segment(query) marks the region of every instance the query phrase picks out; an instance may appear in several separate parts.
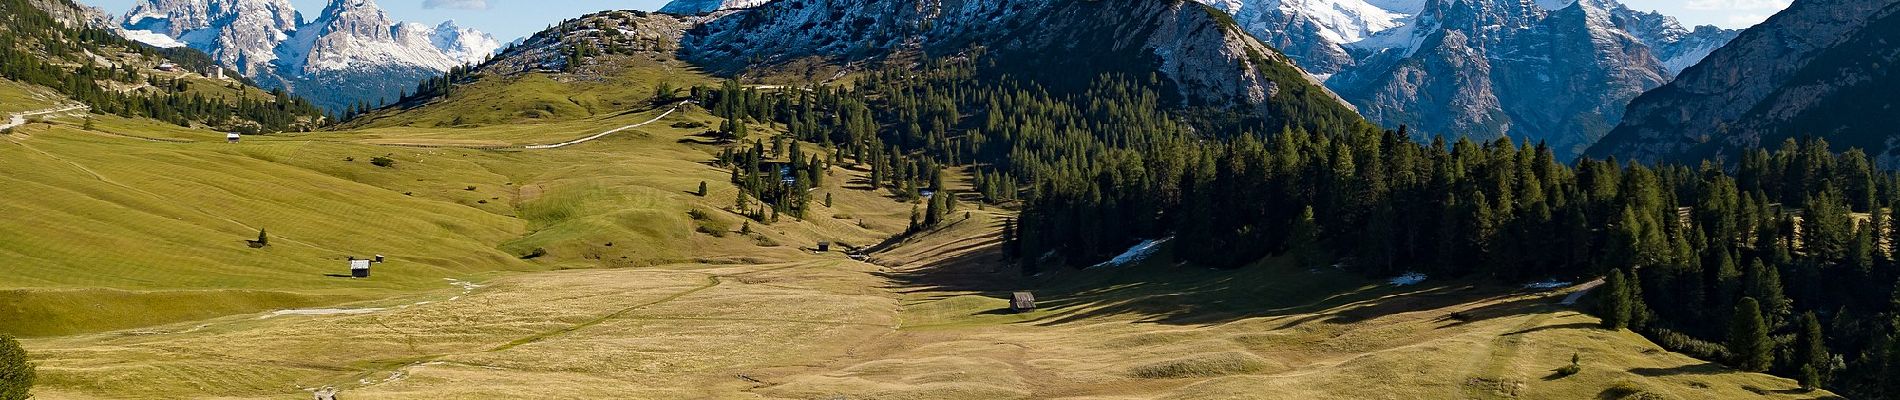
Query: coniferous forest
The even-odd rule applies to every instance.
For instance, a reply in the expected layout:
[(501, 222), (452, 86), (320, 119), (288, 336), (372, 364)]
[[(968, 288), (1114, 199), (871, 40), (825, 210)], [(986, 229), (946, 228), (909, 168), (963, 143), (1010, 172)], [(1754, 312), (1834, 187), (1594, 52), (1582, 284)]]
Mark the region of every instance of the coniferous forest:
[[(128, 65), (113, 66), (97, 64), (91, 55), (128, 53), (147, 58), (176, 58), (182, 67), (200, 71), (209, 67), (208, 57), (189, 49), (158, 49), (126, 39), (106, 30), (90, 27), (68, 27), (25, 0), (0, 0), (0, 31), (0, 78), (48, 87), (91, 107), (95, 113), (149, 118), (183, 126), (200, 123), (224, 130), (251, 132), (276, 132), (311, 128), (325, 121), (321, 110), (305, 101), (278, 90), (273, 92), (273, 100), (263, 100), (240, 96), (233, 98), (209, 97), (188, 91), (189, 82), (144, 74), (143, 67)], [(141, 85), (156, 91), (123, 91), (112, 88)]]
[[(928, 68), (880, 71), (844, 88), (821, 86), (767, 93), (733, 84), (693, 88), (691, 96), (727, 120), (715, 131), (722, 139), (748, 143), (719, 157), (744, 192), (734, 205), (757, 220), (800, 215), (813, 201), (808, 189), (829, 164), (870, 169), (872, 186), (921, 204), (911, 228), (927, 229), (955, 207), (954, 196), (922, 196), (942, 189), (942, 167), (970, 167), (977, 199), (1022, 206), (1008, 246), (1026, 273), (1103, 262), (1142, 240), (1172, 237), (1180, 261), (1221, 268), (1243, 268), (1265, 258), (1284, 256), (1315, 265), (1335, 263), (1373, 277), (1418, 272), (1447, 277), (1470, 276), (1506, 282), (1607, 279), (1592, 295), (1608, 328), (1636, 330), (1672, 350), (1746, 370), (1769, 372), (1857, 397), (1900, 396), (1900, 380), (1883, 379), (1900, 370), (1900, 290), (1900, 259), (1891, 208), (1900, 198), (1900, 175), (1877, 169), (1861, 150), (1833, 153), (1822, 140), (1788, 141), (1775, 150), (1758, 149), (1732, 162), (1695, 165), (1627, 165), (1614, 160), (1560, 160), (1543, 144), (1416, 138), (1406, 132), (1357, 123), (1316, 126), (1247, 124), (1206, 110), (1173, 112), (1151, 80), (1102, 75), (1085, 93), (1052, 93), (1031, 83), (981, 73), (981, 58), (927, 61)], [(780, 137), (749, 136), (746, 125), (764, 123), (791, 133)], [(806, 149), (789, 139), (819, 144)]]

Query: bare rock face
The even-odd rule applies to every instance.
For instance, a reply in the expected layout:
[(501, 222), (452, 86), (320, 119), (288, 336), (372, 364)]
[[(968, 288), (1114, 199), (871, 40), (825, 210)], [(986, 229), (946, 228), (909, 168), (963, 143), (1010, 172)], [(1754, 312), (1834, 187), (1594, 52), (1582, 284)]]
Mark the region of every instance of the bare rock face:
[(1424, 135), (1466, 136), (1488, 140), (1508, 135), (1518, 140), (1547, 141), (1561, 157), (1578, 154), (1620, 121), (1623, 106), (1642, 91), (1658, 86), (1732, 37), (1736, 31), (1703, 26), (1690, 31), (1666, 15), (1633, 11), (1611, 0), (1197, 0), (1231, 12), (1246, 31), (1281, 50), (1374, 121), (1392, 128), (1403, 124)]
[(883, 61), (895, 55), (922, 54), (944, 55), (980, 48), (1002, 69), (1015, 76), (1032, 78), (1058, 90), (1083, 88), (1103, 73), (1142, 77), (1158, 73), (1172, 89), (1173, 100), (1189, 105), (1250, 109), (1269, 120), (1283, 120), (1292, 103), (1311, 103), (1340, 119), (1357, 119), (1346, 105), (1279, 52), (1248, 36), (1225, 12), (1184, 0), (780, 0), (742, 11), (718, 13), (682, 37), (681, 57), (719, 73), (742, 74), (757, 68), (816, 59), (833, 66)]
[(750, 8), (764, 4), (772, 0), (676, 0), (666, 4), (658, 11), (662, 13), (679, 14), (685, 15), (710, 13), (720, 11)]
[(50, 16), (61, 23), (71, 27), (87, 26), (98, 28), (109, 28), (113, 26), (111, 17), (104, 10), (76, 3), (69, 0), (29, 0), (28, 3), (37, 8), (44, 11)]
[(145, 31), (170, 37), (206, 53), (222, 64), (234, 67), (240, 74), (251, 75), (268, 69), (270, 63), (277, 59), (273, 49), (303, 22), (301, 18), (287, 0), (141, 0), (121, 19), (124, 30)]
[(140, 0), (121, 21), (122, 26), (146, 42), (174, 40), (202, 51), (266, 87), (286, 89), (332, 111), (354, 104), (391, 100), (423, 78), (444, 72), (455, 66), (482, 62), (501, 46), (490, 36), (475, 30), (458, 27), (451, 22), (435, 26), (393, 21), (372, 0), (332, 0), (316, 19), (306, 22), (287, 0)]
[(566, 21), (554, 28), (537, 33), (506, 49), (491, 62), (482, 65), (482, 72), (507, 75), (530, 72), (556, 72), (569, 70), (567, 51), (575, 47), (585, 47), (597, 52), (648, 53), (660, 57), (669, 57), (680, 50), (679, 43), (684, 33), (704, 18), (700, 17), (638, 11), (617, 10), (601, 12)]
[(1663, 160), (1686, 161), (1709, 158), (1737, 159), (1738, 151), (1805, 135), (1821, 136), (1839, 148), (1860, 147), (1889, 167), (1896, 165), (1895, 146), (1900, 116), (1893, 93), (1900, 90), (1900, 81), (1890, 71), (1900, 52), (1900, 0), (1811, 0), (1798, 2), (1761, 24), (1749, 29), (1668, 84), (1634, 99), (1622, 124), (1589, 151), (1589, 155), (1648, 161)]

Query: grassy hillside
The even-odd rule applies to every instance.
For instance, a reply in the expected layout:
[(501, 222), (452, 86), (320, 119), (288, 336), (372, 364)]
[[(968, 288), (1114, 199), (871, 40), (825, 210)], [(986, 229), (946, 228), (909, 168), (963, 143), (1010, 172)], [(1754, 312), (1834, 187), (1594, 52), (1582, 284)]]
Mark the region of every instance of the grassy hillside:
[[(1663, 351), (1634, 334), (1599, 330), (1596, 319), (1553, 304), (1566, 293), (1531, 293), (1466, 282), (1434, 282), (1401, 288), (1326, 269), (1310, 269), (1273, 260), (1243, 271), (1171, 271), (1179, 266), (1148, 264), (1078, 272), (1064, 280), (1088, 285), (1037, 288), (1044, 310), (1009, 315), (1000, 294), (1014, 289), (992, 263), (996, 225), (1006, 214), (985, 210), (931, 234), (909, 239), (876, 257), (885, 266), (854, 262), (835, 254), (767, 252), (751, 262), (683, 263), (641, 268), (575, 270), (513, 275), (470, 286), (347, 305), (363, 313), (320, 316), (240, 316), (151, 328), (132, 335), (111, 333), (28, 340), (27, 345), (42, 357), (42, 398), (137, 397), (155, 385), (181, 397), (288, 398), (326, 385), (358, 398), (478, 398), (503, 394), (517, 398), (845, 398), (894, 399), (1013, 398), (1420, 398), (1821, 398), (1829, 394), (1795, 392), (1791, 380), (1742, 373)], [(1552, 373), (1579, 355), (1583, 371), (1568, 377)], [(748, 252), (740, 243), (723, 243), (704, 250)]]
[[(741, 218), (724, 211), (734, 194), (723, 170), (706, 165), (715, 148), (687, 143), (700, 129), (670, 127), (677, 122), (714, 120), (692, 107), (649, 125), (579, 145), (553, 150), (521, 150), (523, 144), (560, 142), (651, 119), (665, 110), (639, 109), (599, 118), (554, 124), (462, 129), (381, 128), (324, 134), (251, 136), (239, 144), (225, 144), (220, 133), (99, 115), (91, 132), (75, 116), (22, 127), (0, 147), (0, 182), (17, 189), (1, 194), (0, 208), (20, 217), (0, 222), (0, 262), (19, 266), (0, 279), (0, 295), (12, 300), (0, 309), (0, 331), (32, 336), (93, 332), (237, 313), (378, 298), (446, 287), (444, 279), (479, 280), (498, 272), (605, 266), (636, 266), (696, 260), (739, 260), (792, 251), (822, 240), (871, 245), (902, 224), (909, 210), (874, 192), (836, 189), (838, 207), (865, 207), (865, 212), (820, 211), (810, 222), (782, 222), (784, 229), (754, 222), (755, 236), (696, 234), (701, 226), (737, 231)], [(345, 257), (384, 254), (393, 258), (369, 281), (328, 276), (347, 273)], [(272, 245), (258, 250), (248, 246), (261, 229), (268, 229)], [(703, 180), (714, 189), (704, 198), (691, 193)], [(502, 149), (440, 147), (485, 142)], [(379, 156), (395, 161), (389, 168), (371, 164)], [(863, 173), (837, 168), (839, 177)], [(741, 251), (704, 251), (731, 246)], [(690, 210), (704, 211), (696, 221)]]
[(36, 86), (24, 84), (0, 78), (0, 118), (12, 113), (41, 110), (57, 106), (63, 98), (50, 90)]

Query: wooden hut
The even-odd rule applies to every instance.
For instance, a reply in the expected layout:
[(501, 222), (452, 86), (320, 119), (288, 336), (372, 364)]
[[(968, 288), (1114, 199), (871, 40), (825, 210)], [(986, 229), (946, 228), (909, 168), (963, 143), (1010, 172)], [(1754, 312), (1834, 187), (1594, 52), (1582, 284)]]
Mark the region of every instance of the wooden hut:
[(355, 278), (368, 278), (370, 275), (370, 268), (373, 260), (357, 260), (353, 258), (350, 260), (351, 276)]
[(1011, 312), (1020, 313), (1032, 311), (1036, 309), (1035, 299), (1030, 292), (1014, 292), (1011, 297), (1010, 306)]

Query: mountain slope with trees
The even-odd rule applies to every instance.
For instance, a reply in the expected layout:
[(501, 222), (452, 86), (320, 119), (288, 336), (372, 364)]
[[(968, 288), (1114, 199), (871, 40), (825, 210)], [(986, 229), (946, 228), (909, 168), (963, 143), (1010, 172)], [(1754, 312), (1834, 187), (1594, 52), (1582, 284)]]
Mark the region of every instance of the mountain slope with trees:
[(1735, 162), (1753, 148), (1773, 146), (1787, 138), (1820, 137), (1837, 146), (1837, 151), (1852, 147), (1865, 149), (1880, 166), (1896, 166), (1894, 126), (1900, 125), (1900, 113), (1894, 112), (1894, 91), (1900, 89), (1900, 79), (1893, 76), (1891, 65), (1900, 60), (1900, 47), (1892, 39), (1900, 34), (1900, 2), (1888, 0), (1817, 0), (1798, 2), (1759, 25), (1752, 27), (1671, 83), (1639, 96), (1628, 108), (1629, 117), (1588, 152), (1594, 157), (1615, 156), (1629, 160), (1685, 162), (1713, 158)]
[[(113, 31), (60, 20), (26, 0), (0, 0), (0, 11), (10, 16), (0, 23), (0, 78), (47, 87), (90, 107), (96, 113), (155, 119), (182, 126), (201, 126), (230, 131), (262, 132), (308, 130), (326, 122), (323, 112), (305, 101), (280, 91), (266, 93), (240, 80), (217, 80), (210, 76), (212, 63), (201, 53), (190, 50), (160, 49), (125, 39)], [(78, 7), (66, 1), (66, 7)]]

